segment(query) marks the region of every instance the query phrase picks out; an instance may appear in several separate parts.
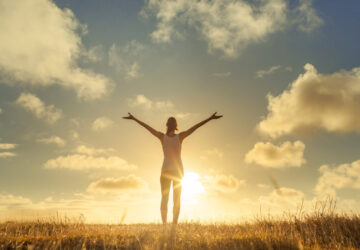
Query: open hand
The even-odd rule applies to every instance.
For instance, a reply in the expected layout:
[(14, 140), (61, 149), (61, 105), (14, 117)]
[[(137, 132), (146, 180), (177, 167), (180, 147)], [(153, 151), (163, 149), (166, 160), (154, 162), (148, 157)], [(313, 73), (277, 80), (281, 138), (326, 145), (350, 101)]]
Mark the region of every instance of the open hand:
[(121, 117), (124, 119), (127, 119), (134, 120), (135, 117), (130, 113), (128, 111), (128, 116)]
[(224, 116), (222, 115), (215, 115), (218, 113), (216, 112), (213, 114), (212, 115), (210, 118), (211, 119), (218, 119)]

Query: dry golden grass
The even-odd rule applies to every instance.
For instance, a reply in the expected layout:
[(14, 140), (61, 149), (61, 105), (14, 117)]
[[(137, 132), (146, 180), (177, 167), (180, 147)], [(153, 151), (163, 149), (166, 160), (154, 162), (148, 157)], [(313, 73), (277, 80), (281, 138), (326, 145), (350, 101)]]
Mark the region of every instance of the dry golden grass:
[(331, 207), (326, 211), (322, 208), (316, 210), (310, 214), (300, 213), (293, 215), (284, 215), (281, 220), (268, 217), (257, 218), (252, 223), (232, 224), (216, 224), (180, 223), (177, 228), (176, 233), (172, 235), (171, 230), (163, 233), (161, 224), (135, 224), (127, 225), (85, 224), (80, 220), (75, 222), (63, 221), (57, 221), (11, 222), (0, 223), (0, 249), (7, 249), (15, 248), (24, 249), (37, 249), (41, 248), (52, 249), (360, 249), (360, 218), (357, 214), (348, 215), (335, 213)]

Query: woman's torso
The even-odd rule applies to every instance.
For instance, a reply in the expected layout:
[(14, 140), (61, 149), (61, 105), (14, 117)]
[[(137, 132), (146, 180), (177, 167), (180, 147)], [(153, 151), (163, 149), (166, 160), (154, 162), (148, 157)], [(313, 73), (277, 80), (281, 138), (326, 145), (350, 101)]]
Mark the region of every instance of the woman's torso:
[(173, 136), (169, 136), (165, 134), (164, 134), (162, 142), (162, 146), (164, 155), (164, 158), (162, 166), (162, 172), (169, 172), (174, 174), (175, 175), (179, 175), (183, 176), (183, 167), (181, 157), (181, 143), (179, 139), (179, 135), (177, 134)]

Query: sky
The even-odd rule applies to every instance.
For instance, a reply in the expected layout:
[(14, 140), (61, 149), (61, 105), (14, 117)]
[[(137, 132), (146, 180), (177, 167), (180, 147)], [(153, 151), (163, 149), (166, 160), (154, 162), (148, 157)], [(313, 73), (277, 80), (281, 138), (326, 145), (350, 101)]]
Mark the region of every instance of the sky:
[(360, 207), (360, 143), (360, 86), (359, 43), (360, 1), (280, 0), (180, 0), (112, 0), (106, 1), (32, 0), (0, 1), (0, 220), (46, 218), (58, 215), (91, 222), (112, 223), (160, 222), (160, 174), (163, 157), (160, 141), (135, 122), (122, 119), (128, 112), (163, 133), (167, 117), (176, 116), (180, 132), (218, 112), (223, 118), (211, 121), (186, 138), (182, 145), (182, 157), (185, 173), (180, 221), (235, 222), (252, 218), (262, 213), (278, 215), (290, 211), (297, 211), (301, 205), (310, 211), (320, 201), (335, 200), (339, 211), (358, 212)]

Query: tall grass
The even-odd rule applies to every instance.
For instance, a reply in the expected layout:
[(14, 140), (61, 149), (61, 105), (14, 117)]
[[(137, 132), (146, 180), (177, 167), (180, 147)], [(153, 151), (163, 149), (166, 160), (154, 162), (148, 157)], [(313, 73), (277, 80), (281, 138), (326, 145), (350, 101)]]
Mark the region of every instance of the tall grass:
[(10, 221), (0, 224), (0, 249), (6, 249), (11, 248), (30, 249), (44, 248), (49, 249), (360, 249), (360, 218), (358, 214), (340, 214), (335, 212), (335, 204), (331, 201), (323, 204), (319, 203), (310, 214), (300, 210), (293, 214), (285, 214), (281, 217), (259, 216), (252, 221), (239, 224), (226, 224), (222, 223), (206, 224), (188, 222), (180, 223), (177, 228), (176, 233), (172, 233), (169, 229), (165, 234), (161, 224), (132, 224), (128, 225), (122, 224), (115, 225), (103, 224), (85, 224), (83, 218), (76, 220), (54, 218), (46, 220), (38, 220), (30, 222), (20, 222)]

